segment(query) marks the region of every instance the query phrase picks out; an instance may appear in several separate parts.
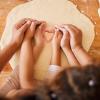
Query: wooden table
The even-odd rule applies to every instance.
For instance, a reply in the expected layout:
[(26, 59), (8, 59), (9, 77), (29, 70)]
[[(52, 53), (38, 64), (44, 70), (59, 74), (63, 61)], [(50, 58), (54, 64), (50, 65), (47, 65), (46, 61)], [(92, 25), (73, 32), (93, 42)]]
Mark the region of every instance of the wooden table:
[(92, 45), (89, 51), (90, 55), (92, 55), (99, 63), (100, 61), (100, 18), (98, 14), (99, 2), (98, 1), (100, 0), (70, 0), (74, 2), (72, 3), (75, 3), (78, 7), (79, 10), (91, 19), (92, 23), (93, 22), (95, 26), (95, 31), (96, 35)]
[[(99, 0), (71, 0), (69, 1), (73, 1), (73, 3), (77, 5), (78, 9), (83, 13), (90, 18), (93, 23), (94, 23), (95, 27), (96, 36), (92, 45), (89, 52), (91, 56), (93, 56), (99, 63), (100, 61), (100, 19), (97, 11), (99, 6), (99, 3), (97, 1)], [(0, 38), (3, 32), (6, 21), (7, 14), (8, 14), (11, 9), (20, 4), (27, 2), (29, 0), (0, 0)], [(3, 70), (7, 73), (6, 74), (2, 73), (4, 74), (2, 74), (3, 77), (2, 76), (0, 79), (4, 80), (4, 78), (2, 78), (5, 77), (9, 74), (7, 74), (9, 71), (10, 73), (11, 69), (8, 64), (6, 67), (6, 70)]]

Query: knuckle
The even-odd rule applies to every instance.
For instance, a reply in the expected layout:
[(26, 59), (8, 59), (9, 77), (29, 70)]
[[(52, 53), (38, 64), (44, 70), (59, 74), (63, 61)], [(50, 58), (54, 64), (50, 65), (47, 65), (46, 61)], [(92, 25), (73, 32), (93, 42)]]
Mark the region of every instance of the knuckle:
[(28, 18), (23, 18), (22, 21), (27, 21)]
[(13, 28), (17, 28), (18, 26), (16, 23), (13, 27)]

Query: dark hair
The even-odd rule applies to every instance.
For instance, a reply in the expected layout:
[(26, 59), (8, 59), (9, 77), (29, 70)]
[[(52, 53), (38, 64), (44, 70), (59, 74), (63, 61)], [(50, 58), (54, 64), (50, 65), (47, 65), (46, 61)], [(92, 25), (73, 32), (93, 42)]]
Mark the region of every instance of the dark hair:
[(44, 84), (40, 86), (37, 90), (33, 91), (30, 92), (32, 93), (27, 94), (26, 92), (26, 95), (21, 95), (17, 97), (18, 99), (19, 100), (100, 100), (100, 65), (90, 65), (83, 67), (84, 68), (78, 67), (68, 68), (63, 70), (57, 74), (55, 78), (49, 86)]
[(52, 87), (54, 92), (56, 93), (58, 98), (60, 98), (57, 100), (100, 100), (100, 65), (89, 65), (87, 66), (83, 67), (85, 68), (79, 68), (75, 67), (67, 69), (68, 70), (63, 70), (63, 71), (59, 73), (54, 81), (51, 86)]

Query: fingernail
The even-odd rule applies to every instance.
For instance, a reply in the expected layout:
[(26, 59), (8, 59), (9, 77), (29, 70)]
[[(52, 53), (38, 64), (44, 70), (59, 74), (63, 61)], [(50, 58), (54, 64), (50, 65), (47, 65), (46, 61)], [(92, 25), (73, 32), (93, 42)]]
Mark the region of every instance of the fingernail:
[(55, 29), (55, 32), (58, 32), (58, 29)]
[(31, 23), (34, 24), (34, 22)]
[(30, 24), (32, 22), (28, 20), (27, 23), (28, 24)]
[(59, 31), (58, 27), (56, 30), (57, 31)]

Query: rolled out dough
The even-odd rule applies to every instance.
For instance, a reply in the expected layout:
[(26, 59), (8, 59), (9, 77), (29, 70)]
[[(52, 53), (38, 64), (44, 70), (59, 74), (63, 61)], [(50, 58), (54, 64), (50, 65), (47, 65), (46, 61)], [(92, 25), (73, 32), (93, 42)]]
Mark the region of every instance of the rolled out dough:
[[(76, 26), (82, 30), (83, 34), (83, 47), (88, 51), (94, 39), (95, 34), (94, 30), (94, 26), (92, 22), (86, 16), (81, 13), (80, 12), (73, 3), (67, 0), (33, 0), (33, 1), (20, 5), (14, 8), (9, 14), (7, 18), (7, 21), (5, 29), (3, 35), (1, 39), (1, 46), (2, 48), (7, 44), (11, 37), (12, 33), (12, 26), (18, 21), (23, 18), (34, 18), (38, 20), (43, 20), (47, 21), (50, 26), (52, 26), (56, 24), (72, 24)], [(49, 42), (45, 47), (39, 58), (35, 67), (35, 77), (40, 80), (44, 78), (45, 75), (48, 68), (49, 63), (50, 65), (51, 51), (51, 45)], [(18, 63), (19, 61), (19, 53), (16, 53), (10, 61), (10, 63), (13, 69)], [(67, 66), (68, 64), (66, 59), (64, 55), (62, 55), (62, 64), (63, 66)]]

